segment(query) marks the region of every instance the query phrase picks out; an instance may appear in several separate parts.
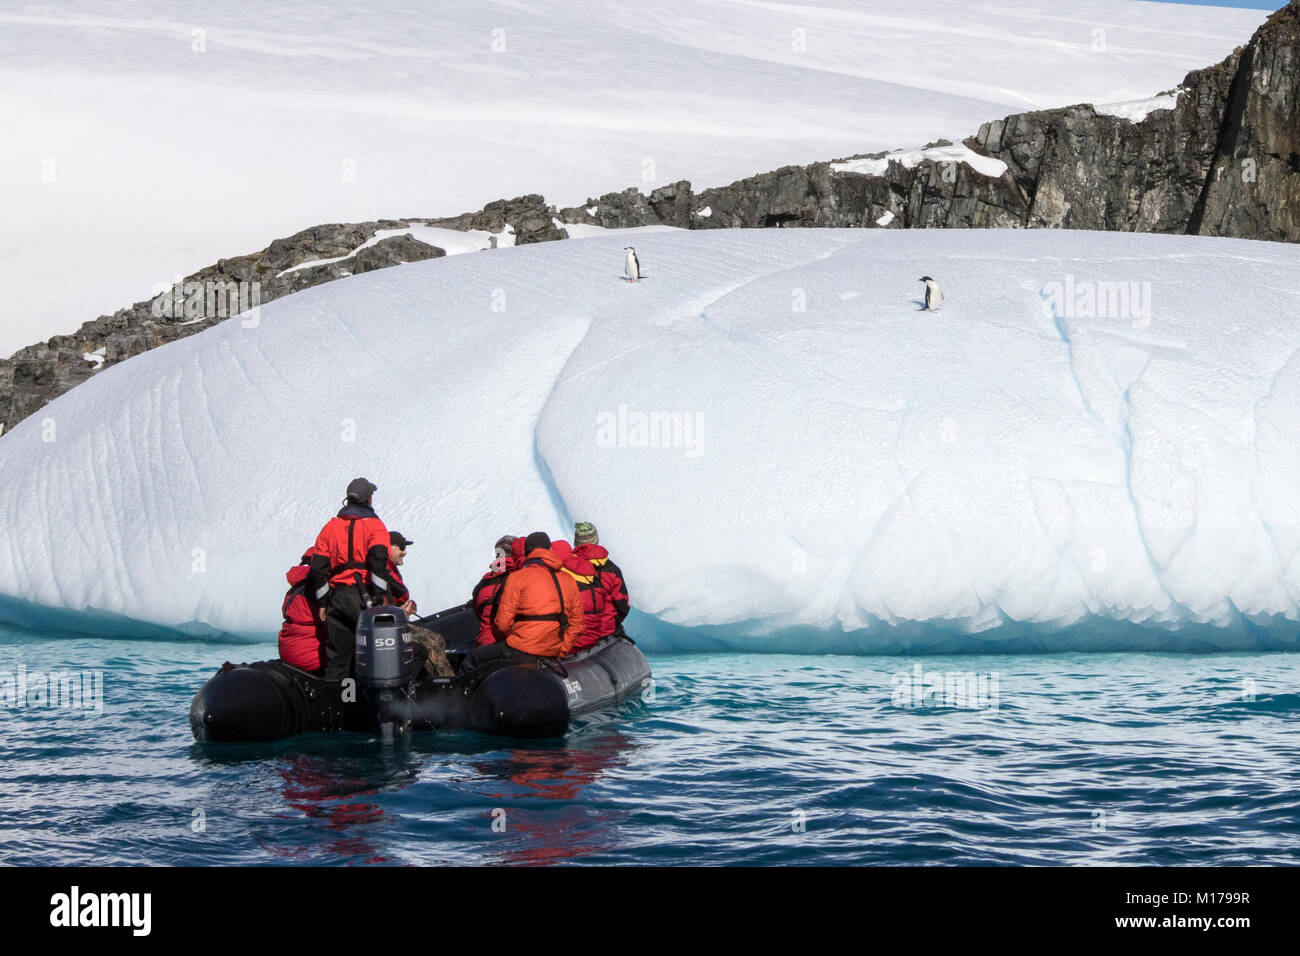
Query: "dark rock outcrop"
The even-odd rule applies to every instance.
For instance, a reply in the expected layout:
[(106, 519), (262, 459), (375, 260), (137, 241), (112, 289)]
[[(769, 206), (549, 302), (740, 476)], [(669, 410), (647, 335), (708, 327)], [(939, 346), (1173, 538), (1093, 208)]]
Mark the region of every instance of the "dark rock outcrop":
[[(359, 250), (378, 231), (407, 227), (403, 221), (380, 221), (367, 223), (319, 225), (273, 243), (258, 253), (220, 261), (185, 278), (168, 292), (84, 324), (75, 334), (55, 336), (46, 342), (24, 348), (0, 364), (0, 421), (7, 429), (101, 369), (168, 342), (196, 333), (253, 306), (338, 278), (403, 263), (443, 256), (445, 251), (402, 235), (390, 236)], [(83, 355), (103, 351), (100, 364), (86, 360)], [(314, 266), (304, 263), (333, 259)]]
[(589, 224), (609, 228), (625, 228), (651, 224), (660, 224), (689, 229), (699, 224), (692, 221), (693, 208), (691, 184), (684, 180), (654, 190), (647, 197), (633, 186), (619, 193), (611, 193), (596, 199), (589, 199), (585, 206), (561, 209), (557, 217), (567, 224)]
[(984, 176), (965, 163), (928, 158), (909, 166), (883, 153), (845, 158), (889, 160), (880, 175), (835, 171), (831, 162), (786, 167), (694, 194), (686, 181), (656, 191), (646, 198), (633, 189), (588, 200), (586, 207), (560, 210), (563, 221), (626, 227), (661, 223), (696, 228), (831, 227), (946, 228), (1063, 228), (1196, 234), (1300, 242), (1300, 0), (1295, 0), (1271, 16), (1246, 45), (1217, 65), (1187, 74), (1172, 109), (1154, 110), (1138, 123), (1082, 105), (1015, 115), (985, 124), (963, 144), (974, 152), (1007, 164), (1001, 177)]
[[(1137, 123), (1083, 105), (1014, 115), (983, 125), (963, 146), (1007, 166), (993, 177), (938, 152), (911, 164), (885, 153), (845, 158), (886, 160), (883, 170), (872, 174), (835, 170), (836, 161), (790, 166), (696, 193), (686, 180), (655, 189), (648, 196), (632, 188), (557, 211), (538, 194), (491, 202), (481, 210), (453, 217), (318, 226), (274, 242), (260, 253), (222, 261), (185, 279), (201, 287), (201, 308), (178, 295), (169, 314), (158, 315), (157, 300), (142, 302), (0, 361), (0, 424), (10, 427), (95, 371), (81, 354), (103, 349), (105, 366), (200, 330), (235, 313), (221, 308), (222, 298), (256, 286), (262, 303), (341, 276), (442, 255), (444, 251), (398, 234), (350, 254), (382, 229), (399, 229), (416, 222), (458, 230), (513, 231), (517, 244), (566, 239), (565, 223), (621, 228), (661, 224), (691, 229), (799, 227), (936, 228), (1060, 228), (1192, 234), (1300, 242), (1300, 0), (1292, 0), (1219, 65), (1187, 74), (1172, 109), (1154, 110)], [(321, 259), (340, 260), (285, 272), (292, 267)]]
[(420, 220), (427, 225), (460, 230), (480, 230), (492, 233), (502, 233), (508, 225), (514, 234), (516, 245), (568, 238), (567, 234), (555, 223), (556, 213), (553, 207), (546, 204), (542, 195), (532, 194), (509, 200), (500, 200), (489, 203), (481, 211), (448, 218)]
[(1206, 179), (1188, 231), (1208, 235), (1235, 236), (1290, 242), (1300, 240), (1300, 0), (1294, 0), (1271, 16), (1243, 50), (1231, 85), (1225, 121), (1221, 124), (1210, 173)]

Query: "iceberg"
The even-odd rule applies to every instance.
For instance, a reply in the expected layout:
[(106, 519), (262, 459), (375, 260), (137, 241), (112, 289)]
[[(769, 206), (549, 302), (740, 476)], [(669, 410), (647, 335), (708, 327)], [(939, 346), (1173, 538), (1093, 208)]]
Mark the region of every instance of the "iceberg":
[[(650, 648), (867, 652), (1146, 647), (1175, 650), (1297, 646), (1300, 582), (1300, 444), (1293, 429), (1300, 403), (1300, 247), (1249, 241), (1113, 233), (789, 229), (646, 232), (636, 243), (647, 278), (622, 282), (620, 234), (406, 264), (310, 288), (101, 372), (0, 437), (0, 618), (31, 620), (33, 606), (159, 626), (265, 637), (277, 630), (284, 569), (297, 561), (357, 474), (376, 482), (378, 514), (414, 541), (403, 574), (424, 611), (465, 601), (499, 535), (541, 529), (560, 536), (589, 519), (626, 573), (637, 614), (632, 632)], [(935, 275), (947, 294), (939, 313), (922, 312), (920, 275)]]

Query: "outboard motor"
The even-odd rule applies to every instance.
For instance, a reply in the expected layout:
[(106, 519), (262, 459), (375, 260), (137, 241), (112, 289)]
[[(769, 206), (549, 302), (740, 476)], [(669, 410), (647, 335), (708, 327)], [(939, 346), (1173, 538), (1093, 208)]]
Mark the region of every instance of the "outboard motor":
[(410, 626), (405, 612), (397, 606), (377, 606), (364, 609), (359, 616), (356, 630), (355, 661), (357, 679), (369, 699), (375, 703), (380, 730), (384, 739), (389, 740), (397, 733), (405, 732), (409, 722), (397, 713), (398, 694), (394, 694), (394, 688), (401, 688), (413, 679), (415, 667), (415, 651), (410, 635)]

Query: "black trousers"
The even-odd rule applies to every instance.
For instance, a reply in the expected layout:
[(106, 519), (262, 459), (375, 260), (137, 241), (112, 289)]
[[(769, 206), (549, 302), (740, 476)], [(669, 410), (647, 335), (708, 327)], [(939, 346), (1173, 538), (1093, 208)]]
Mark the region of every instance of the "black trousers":
[(355, 649), (355, 633), (358, 618), (364, 606), (359, 590), (353, 586), (331, 588), (326, 620), (327, 634), (325, 645), (326, 656), (323, 678), (328, 681), (340, 681), (352, 675)]
[(493, 660), (503, 659), (527, 661), (536, 660), (534, 656), (518, 650), (512, 647), (505, 641), (499, 641), (492, 644), (476, 646), (469, 655), (464, 665), (464, 669), (476, 667)]

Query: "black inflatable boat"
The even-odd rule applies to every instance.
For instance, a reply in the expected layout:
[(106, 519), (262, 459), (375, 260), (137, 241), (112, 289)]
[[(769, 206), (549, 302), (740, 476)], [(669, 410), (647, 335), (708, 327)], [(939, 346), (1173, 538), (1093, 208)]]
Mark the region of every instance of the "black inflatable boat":
[(645, 657), (627, 636), (614, 636), (585, 651), (562, 659), (498, 660), (464, 671), (465, 654), (474, 647), (478, 620), (468, 603), (422, 619), (416, 625), (442, 633), (457, 676), (433, 679), (417, 673), (410, 623), (401, 609), (389, 606), (366, 609), (358, 620), (355, 687), (332, 685), (279, 660), (236, 665), (227, 663), (195, 694), (189, 718), (195, 739), (202, 741), (268, 741), (303, 733), (348, 731), (379, 732), (386, 738), (412, 730), (469, 730), (494, 735), (538, 738), (564, 735), (573, 717), (613, 706), (644, 693), (650, 685), (651, 673)]

